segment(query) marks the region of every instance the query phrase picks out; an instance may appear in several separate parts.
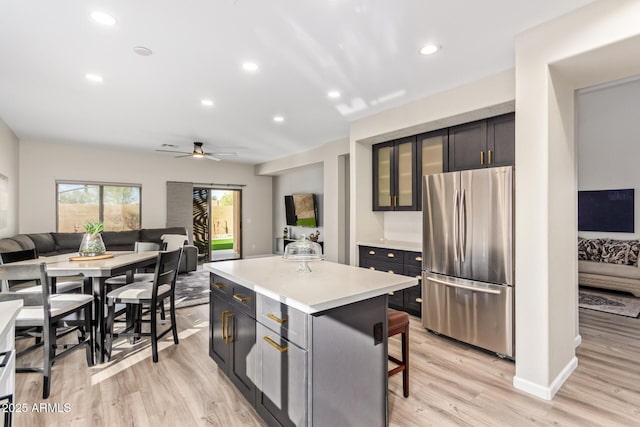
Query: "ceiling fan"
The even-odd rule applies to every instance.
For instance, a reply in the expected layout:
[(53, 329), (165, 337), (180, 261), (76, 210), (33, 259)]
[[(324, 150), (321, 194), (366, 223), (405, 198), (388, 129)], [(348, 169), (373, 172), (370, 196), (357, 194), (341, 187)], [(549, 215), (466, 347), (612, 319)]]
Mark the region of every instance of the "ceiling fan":
[(180, 156), (176, 156), (176, 158), (186, 157), (201, 158), (206, 158), (217, 161), (220, 161), (221, 159), (206, 153), (202, 148), (203, 144), (202, 142), (194, 142), (194, 147), (192, 152), (185, 152), (170, 150), (157, 149), (156, 151), (161, 152), (168, 152), (184, 154)]

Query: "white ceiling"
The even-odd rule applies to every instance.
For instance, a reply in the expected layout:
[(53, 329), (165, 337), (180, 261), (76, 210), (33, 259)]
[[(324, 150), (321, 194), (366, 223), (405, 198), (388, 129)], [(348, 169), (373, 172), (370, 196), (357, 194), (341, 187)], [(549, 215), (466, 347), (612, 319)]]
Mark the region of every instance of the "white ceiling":
[[(243, 0), (58, 0), (3, 0), (0, 4), (0, 116), (21, 140), (88, 144), (152, 152), (167, 143), (179, 146), (175, 150), (191, 151), (193, 141), (203, 141), (206, 152), (231, 151), (239, 153), (228, 161), (257, 163), (305, 150), (348, 135), (349, 122), (514, 66), (514, 36), (520, 32), (587, 3), (592, 0)], [(116, 25), (108, 28), (89, 19), (93, 10), (107, 11), (117, 19)], [(417, 53), (428, 41), (443, 46), (440, 52), (428, 57)], [(154, 54), (145, 58), (133, 53), (134, 46), (150, 47)], [(255, 61), (261, 68), (251, 74), (242, 70), (243, 61)], [(84, 76), (89, 72), (104, 76), (102, 84), (89, 83)], [(343, 94), (339, 100), (328, 99), (327, 92), (335, 88)], [(204, 97), (214, 101), (214, 107), (206, 108), (200, 102)], [(273, 115), (283, 115), (284, 123), (274, 123)]]

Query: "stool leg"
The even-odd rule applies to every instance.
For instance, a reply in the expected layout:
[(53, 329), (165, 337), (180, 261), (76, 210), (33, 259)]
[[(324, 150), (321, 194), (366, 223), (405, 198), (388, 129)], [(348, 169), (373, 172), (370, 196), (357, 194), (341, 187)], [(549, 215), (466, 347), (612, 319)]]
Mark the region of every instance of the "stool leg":
[(401, 336), (402, 340), (402, 359), (404, 364), (403, 375), (403, 394), (405, 398), (409, 397), (409, 335), (409, 328), (407, 325)]

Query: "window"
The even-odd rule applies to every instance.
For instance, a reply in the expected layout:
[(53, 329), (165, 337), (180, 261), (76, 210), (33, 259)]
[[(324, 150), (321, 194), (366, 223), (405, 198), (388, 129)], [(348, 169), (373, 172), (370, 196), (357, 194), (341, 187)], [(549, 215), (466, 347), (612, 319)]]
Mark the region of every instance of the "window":
[(82, 232), (86, 223), (92, 221), (103, 221), (106, 231), (113, 231), (136, 230), (141, 228), (140, 220), (141, 216), (141, 186), (133, 184), (111, 184), (64, 182), (57, 182), (57, 232)]

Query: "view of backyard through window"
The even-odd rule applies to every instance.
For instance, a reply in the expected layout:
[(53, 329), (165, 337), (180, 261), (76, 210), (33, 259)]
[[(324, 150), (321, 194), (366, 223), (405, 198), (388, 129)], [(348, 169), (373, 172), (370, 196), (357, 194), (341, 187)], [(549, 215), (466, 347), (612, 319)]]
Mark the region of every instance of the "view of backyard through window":
[(83, 232), (85, 223), (96, 221), (103, 221), (106, 231), (120, 231), (141, 229), (140, 218), (141, 207), (140, 202), (141, 186), (122, 186), (107, 184), (57, 183), (57, 232)]

